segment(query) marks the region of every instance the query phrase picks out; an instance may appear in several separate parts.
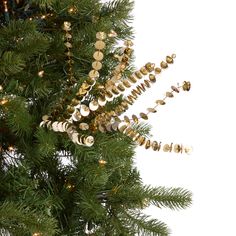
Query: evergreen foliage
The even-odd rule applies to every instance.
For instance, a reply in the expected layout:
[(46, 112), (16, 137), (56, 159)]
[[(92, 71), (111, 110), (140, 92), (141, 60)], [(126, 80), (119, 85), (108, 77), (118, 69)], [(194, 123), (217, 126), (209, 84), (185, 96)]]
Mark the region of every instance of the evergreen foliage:
[[(91, 66), (96, 32), (101, 31), (108, 32), (112, 29), (119, 35), (108, 43), (99, 83), (103, 84), (109, 77), (111, 69), (115, 65), (112, 52), (120, 49), (115, 47), (117, 41), (133, 38), (133, 31), (129, 24), (132, 19), (133, 2), (129, 0), (114, 0), (104, 3), (98, 0), (29, 0), (27, 1), (8, 1), (11, 7), (9, 24), (4, 20), (3, 5), (0, 9), (0, 85), (4, 88), (0, 93), (0, 101), (7, 99), (7, 104), (0, 103), (0, 235), (11, 235), (28, 236), (38, 232), (45, 236), (58, 235), (87, 235), (108, 236), (148, 235), (169, 236), (169, 229), (165, 224), (157, 220), (151, 219), (142, 213), (143, 209), (152, 204), (158, 207), (167, 207), (171, 209), (183, 209), (191, 205), (191, 192), (180, 188), (151, 187), (143, 185), (138, 171), (134, 166), (135, 145), (130, 138), (120, 133), (95, 133), (95, 143), (91, 148), (75, 145), (62, 133), (57, 133), (39, 127), (42, 116), (49, 113), (61, 98), (71, 99), (72, 95), (66, 93), (66, 82), (64, 33), (61, 27), (64, 21), (72, 22), (74, 72), (79, 86), (86, 78)], [(146, 123), (134, 126), (141, 134), (148, 136), (150, 128)], [(105, 106), (107, 110), (114, 108), (122, 100), (119, 98)], [(130, 65), (125, 72), (128, 76), (132, 71), (134, 66)], [(100, 159), (106, 160), (107, 164), (103, 166), (98, 164)], [(67, 10), (72, 7), (77, 10), (72, 13)], [(43, 78), (38, 75), (40, 70), (44, 71)], [(10, 150), (13, 145), (14, 151)], [(68, 164), (64, 165), (65, 159)]]

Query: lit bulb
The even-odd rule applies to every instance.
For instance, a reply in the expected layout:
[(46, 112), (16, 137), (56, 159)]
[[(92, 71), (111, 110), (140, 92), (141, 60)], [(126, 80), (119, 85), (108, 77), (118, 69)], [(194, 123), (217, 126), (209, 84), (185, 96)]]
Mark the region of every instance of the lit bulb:
[(0, 92), (4, 91), (3, 90), (3, 86), (1, 84), (0, 86)]
[(42, 70), (38, 72), (38, 76), (42, 78), (44, 75), (44, 71)]
[(108, 163), (104, 160), (99, 160), (99, 165), (103, 167), (106, 163), (107, 164)]
[(10, 152), (14, 151), (14, 147), (13, 146), (9, 146), (8, 149)]
[(31, 236), (41, 236), (43, 234), (36, 232), (38, 233), (35, 233)]
[(72, 7), (68, 9), (68, 10), (69, 13), (73, 13), (77, 10), (73, 7)]
[(6, 98), (2, 98), (4, 99), (0, 100), (0, 105), (4, 105), (9, 102), (8, 101)]

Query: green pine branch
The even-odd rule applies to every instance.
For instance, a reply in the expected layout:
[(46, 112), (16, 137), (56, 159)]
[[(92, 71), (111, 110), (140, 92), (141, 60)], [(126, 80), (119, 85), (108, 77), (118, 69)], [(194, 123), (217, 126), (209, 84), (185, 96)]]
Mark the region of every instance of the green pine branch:
[(134, 211), (128, 211), (123, 214), (123, 224), (131, 230), (131, 232), (136, 233), (141, 236), (167, 236), (171, 233), (170, 232), (168, 228), (165, 223), (162, 222), (155, 219), (150, 219), (149, 216), (147, 216), (141, 213)]
[(167, 207), (173, 210), (184, 209), (190, 206), (192, 202), (192, 193), (189, 191), (182, 188), (171, 188), (161, 187), (153, 188), (149, 186), (145, 186), (145, 193), (147, 197), (147, 200), (152, 204), (159, 207)]
[(44, 235), (52, 236), (59, 232), (57, 228), (57, 224), (55, 219), (34, 209), (32, 209), (26, 205), (12, 202), (8, 201), (4, 201), (0, 206), (0, 228), (7, 230), (12, 236), (21, 236), (31, 234), (31, 235), (36, 232), (40, 232)]

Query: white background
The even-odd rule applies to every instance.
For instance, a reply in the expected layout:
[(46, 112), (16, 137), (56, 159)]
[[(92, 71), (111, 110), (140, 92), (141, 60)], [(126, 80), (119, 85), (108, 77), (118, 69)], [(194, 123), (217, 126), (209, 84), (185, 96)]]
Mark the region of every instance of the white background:
[(151, 90), (140, 98), (130, 112), (137, 114), (154, 105), (155, 100), (163, 97), (164, 93), (173, 85), (184, 80), (191, 81), (193, 89), (189, 92), (183, 92), (174, 98), (168, 100), (166, 105), (161, 107), (157, 113), (150, 116), (149, 122), (152, 126), (153, 138), (161, 141), (191, 144), (195, 148), (192, 156), (171, 154), (150, 151), (143, 148), (137, 148), (137, 166), (141, 173), (144, 183), (156, 186), (162, 186), (185, 187), (193, 192), (193, 206), (186, 210), (174, 211), (152, 207), (145, 212), (167, 223), (171, 229), (173, 236), (193, 236), (204, 235), (215, 236), (236, 235), (235, 222), (236, 216), (235, 151), (236, 117), (235, 113), (236, 63), (236, 2), (232, 0), (150, 0), (136, 0), (134, 15), (135, 38), (134, 45), (137, 69), (149, 61), (159, 64), (166, 56), (176, 52), (177, 56), (174, 64), (159, 77), (158, 81)]

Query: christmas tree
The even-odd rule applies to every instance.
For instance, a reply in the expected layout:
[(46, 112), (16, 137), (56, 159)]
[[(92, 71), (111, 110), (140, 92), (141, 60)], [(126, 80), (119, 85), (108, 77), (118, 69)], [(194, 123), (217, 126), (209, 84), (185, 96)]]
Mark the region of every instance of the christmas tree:
[[(98, 0), (27, 0), (3, 0), (0, 4), (0, 177), (0, 235), (40, 236), (61, 235), (110, 235), (154, 235), (165, 236), (169, 235), (169, 230), (165, 223), (150, 218), (141, 212), (151, 204), (161, 208), (182, 209), (191, 205), (191, 193), (185, 189), (179, 188), (151, 187), (143, 184), (138, 171), (134, 165), (135, 145), (145, 145), (146, 149), (180, 152), (188, 152), (188, 148), (178, 144), (162, 144), (149, 139), (150, 126), (140, 121), (148, 119), (148, 114), (156, 112), (156, 108), (165, 104), (165, 99), (172, 97), (181, 90), (186, 91), (190, 90), (190, 82), (184, 82), (182, 86), (172, 86), (163, 100), (157, 100), (155, 107), (149, 108), (147, 113), (141, 112), (139, 117), (135, 115), (130, 118), (121, 116), (150, 85), (156, 82), (156, 76), (173, 63), (175, 55), (167, 56), (158, 68), (152, 63), (148, 63), (138, 71), (133, 65), (132, 42), (133, 32), (129, 24), (132, 19), (131, 13), (134, 3), (129, 0), (115, 0), (104, 3)], [(131, 91), (130, 95), (124, 97), (122, 93), (148, 75), (146, 80)], [(124, 47), (119, 45), (119, 41), (125, 41)]]

